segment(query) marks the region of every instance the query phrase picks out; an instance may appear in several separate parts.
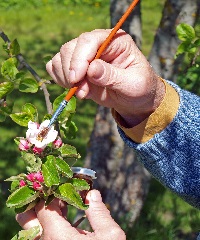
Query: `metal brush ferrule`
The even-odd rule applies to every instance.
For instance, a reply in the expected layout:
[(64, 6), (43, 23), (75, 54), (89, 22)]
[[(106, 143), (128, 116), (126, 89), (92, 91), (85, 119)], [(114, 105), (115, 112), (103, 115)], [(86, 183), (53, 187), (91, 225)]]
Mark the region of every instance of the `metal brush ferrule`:
[(49, 128), (53, 123), (54, 125), (54, 123), (57, 119), (67, 104), (68, 102), (65, 100), (63, 100), (60, 104), (50, 120), (50, 122), (48, 126)]

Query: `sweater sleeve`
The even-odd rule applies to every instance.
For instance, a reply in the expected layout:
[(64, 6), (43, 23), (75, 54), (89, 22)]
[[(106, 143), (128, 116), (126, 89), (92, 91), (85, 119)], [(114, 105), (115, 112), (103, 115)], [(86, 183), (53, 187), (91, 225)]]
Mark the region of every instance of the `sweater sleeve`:
[(175, 89), (164, 80), (162, 80), (165, 85), (165, 96), (159, 107), (146, 119), (139, 124), (131, 128), (127, 128), (124, 124), (124, 121), (122, 120), (120, 115), (113, 109), (112, 112), (114, 118), (120, 128), (124, 131), (126, 135), (134, 141), (138, 143), (143, 143), (149, 140), (157, 133), (161, 132), (172, 120), (176, 114), (178, 110), (179, 104), (179, 96)]
[(197, 96), (191, 93), (181, 89), (175, 84), (168, 81), (169, 84), (175, 89), (179, 96), (180, 100), (178, 111), (170, 123), (163, 129), (159, 132), (154, 134), (149, 140), (139, 144), (132, 139), (119, 127), (119, 133), (126, 144), (135, 150), (138, 155), (141, 162), (148, 171), (167, 188), (174, 192), (191, 205), (200, 209), (200, 137), (200, 98)]

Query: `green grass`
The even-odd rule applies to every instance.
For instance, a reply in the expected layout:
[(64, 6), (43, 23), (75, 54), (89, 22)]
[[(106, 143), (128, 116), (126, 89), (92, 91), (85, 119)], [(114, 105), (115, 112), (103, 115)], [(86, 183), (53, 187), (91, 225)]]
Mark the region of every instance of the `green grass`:
[[(47, 5), (36, 9), (32, 8), (27, 10), (26, 8), (16, 10), (12, 9), (6, 11), (0, 10), (0, 26), (11, 39), (17, 38), (21, 47), (21, 51), (30, 64), (36, 69), (42, 78), (49, 78), (45, 70), (45, 65), (42, 58), (47, 55), (52, 56), (58, 52), (61, 45), (72, 38), (77, 37), (80, 33), (98, 28), (109, 28), (109, 5), (102, 8), (89, 8), (88, 6), (66, 7), (51, 5)], [(165, 189), (157, 182), (154, 179), (151, 184), (151, 188), (141, 215), (133, 229), (127, 231), (128, 239), (145, 240), (192, 239), (193, 232), (198, 230), (198, 224), (200, 217), (199, 212)], [(0, 177), (1, 181), (12, 174), (17, 174), (22, 171), (24, 167), (22, 162), (19, 158), (19, 152), (13, 140), (14, 136), (23, 136), (26, 129), (17, 127), (9, 118), (6, 123), (0, 127), (1, 134), (0, 149)], [(78, 164), (83, 164), (88, 142), (93, 126), (96, 109), (96, 105), (90, 101), (81, 101), (77, 100), (77, 112), (74, 119), (79, 129), (77, 138), (69, 143), (74, 145), (80, 153), (82, 157)], [(151, 48), (154, 36), (161, 17), (163, 1), (155, 0), (157, 1), (142, 1), (143, 37), (143, 52), (147, 56)], [(0, 217), (5, 220), (0, 221), (0, 233), (4, 240), (9, 239), (20, 229), (14, 218), (14, 212), (5, 207), (5, 201), (8, 194), (7, 189), (1, 189)], [(18, 93), (15, 93), (15, 109), (20, 109), (24, 102), (30, 102), (37, 106), (42, 117), (45, 112), (45, 106), (43, 97), (40, 91), (36, 98), (29, 94), (24, 94), (20, 98)], [(50, 86), (50, 92), (52, 100), (62, 93), (63, 89), (55, 86)], [(5, 57), (5, 53), (0, 49), (0, 63)], [(1, 39), (0, 44), (4, 44)], [(127, 227), (122, 225), (125, 229)]]

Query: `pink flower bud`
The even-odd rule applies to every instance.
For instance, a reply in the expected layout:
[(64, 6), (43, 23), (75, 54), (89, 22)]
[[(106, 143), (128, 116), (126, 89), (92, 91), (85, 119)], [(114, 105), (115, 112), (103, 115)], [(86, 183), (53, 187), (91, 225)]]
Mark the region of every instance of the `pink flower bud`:
[(30, 146), (28, 141), (24, 139), (20, 139), (19, 148), (20, 151), (25, 151), (29, 150)]
[(26, 176), (29, 181), (34, 182), (35, 180), (35, 173), (31, 173)]
[(25, 186), (26, 184), (27, 183), (23, 180), (20, 180), (19, 185), (21, 187)]
[(42, 153), (44, 149), (43, 148), (39, 148), (35, 147), (34, 146), (33, 151), (35, 154), (41, 154)]
[(41, 184), (37, 182), (33, 182), (33, 188), (36, 190), (40, 190), (41, 188)]
[(42, 183), (43, 181), (44, 183), (44, 180), (43, 176), (41, 172), (39, 172), (35, 173), (34, 177), (35, 175), (35, 180), (36, 180)]
[(54, 147), (56, 148), (60, 148), (61, 147), (63, 143), (61, 138), (57, 138), (53, 143)]

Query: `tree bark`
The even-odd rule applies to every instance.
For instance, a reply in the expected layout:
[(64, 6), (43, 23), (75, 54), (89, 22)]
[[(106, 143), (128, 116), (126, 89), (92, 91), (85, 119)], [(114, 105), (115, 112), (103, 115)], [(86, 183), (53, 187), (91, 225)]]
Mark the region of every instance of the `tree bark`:
[(168, 79), (174, 81), (176, 79), (181, 61), (182, 61), (182, 57), (175, 58), (176, 51), (178, 46), (180, 42), (177, 37), (176, 33), (176, 29), (177, 25), (183, 22), (194, 26), (197, 18), (200, 6), (200, 1), (198, 0), (193, 1), (183, 0), (167, 0), (164, 7), (161, 21), (157, 31), (152, 49), (149, 56), (149, 60), (151, 64), (155, 70), (159, 75), (165, 79)]
[[(141, 7), (140, 0), (135, 8), (124, 23), (122, 27), (123, 30), (130, 34), (136, 43), (136, 45), (140, 48), (142, 44), (142, 36), (141, 17)], [(114, 27), (115, 25), (119, 20), (129, 6), (131, 4), (132, 0), (125, 0), (121, 1), (117, 0), (111, 0), (110, 10), (111, 22), (111, 27)]]
[[(91, 135), (89, 146), (87, 153), (85, 166), (91, 168), (97, 172), (97, 179), (95, 182), (94, 187), (100, 190), (104, 201), (107, 205), (111, 212), (111, 214), (115, 220), (119, 223), (126, 221), (128, 227), (132, 227), (134, 222), (139, 215), (143, 205), (144, 200), (148, 192), (150, 176), (137, 160), (134, 150), (127, 147), (121, 139), (118, 132), (116, 124), (111, 114), (110, 109), (100, 106), (99, 105), (97, 112), (93, 131)], [(125, 23), (122, 28), (132, 36), (139, 47), (141, 47), (141, 24), (140, 3), (134, 10)], [(119, 1), (117, 0), (112, 0), (110, 9), (111, 15), (111, 24), (112, 28), (116, 24), (130, 4), (130, 0)]]

